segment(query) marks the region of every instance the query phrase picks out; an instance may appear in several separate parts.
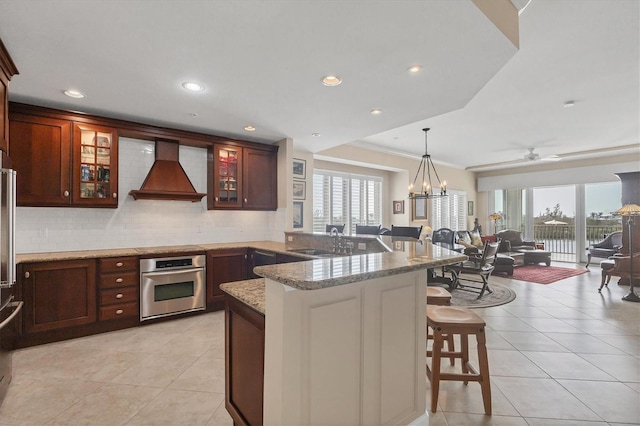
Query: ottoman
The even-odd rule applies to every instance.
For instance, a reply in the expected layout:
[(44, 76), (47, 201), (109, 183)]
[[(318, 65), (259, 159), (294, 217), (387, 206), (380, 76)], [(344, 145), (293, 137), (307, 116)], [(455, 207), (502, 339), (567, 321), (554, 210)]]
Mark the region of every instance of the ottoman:
[(610, 283), (611, 275), (611, 271), (615, 265), (615, 261), (609, 259), (600, 262), (602, 278), (601, 279), (601, 284), (598, 290), (599, 293), (604, 286), (608, 286), (609, 281)]
[(513, 275), (514, 267), (514, 258), (508, 255), (504, 254), (498, 253), (494, 262), (494, 273), (506, 273), (511, 276)]
[(527, 265), (531, 264), (544, 263), (549, 267), (551, 263), (551, 252), (549, 251), (536, 249), (530, 250), (521, 249), (520, 252), (524, 253), (524, 264)]

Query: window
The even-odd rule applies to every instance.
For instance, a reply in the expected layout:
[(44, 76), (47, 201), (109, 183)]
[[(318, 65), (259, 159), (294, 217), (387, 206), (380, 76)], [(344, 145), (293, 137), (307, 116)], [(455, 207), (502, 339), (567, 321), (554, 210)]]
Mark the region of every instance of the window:
[(467, 202), (466, 191), (447, 190), (448, 196), (444, 197), (436, 198), (431, 199), (431, 227), (435, 230), (442, 228), (449, 228), (453, 230), (466, 230)]
[(345, 229), (355, 234), (355, 224), (364, 225), (378, 225), (382, 223), (382, 177), (356, 175), (329, 171), (315, 170), (313, 180), (313, 232), (324, 232), (326, 224), (346, 224)]

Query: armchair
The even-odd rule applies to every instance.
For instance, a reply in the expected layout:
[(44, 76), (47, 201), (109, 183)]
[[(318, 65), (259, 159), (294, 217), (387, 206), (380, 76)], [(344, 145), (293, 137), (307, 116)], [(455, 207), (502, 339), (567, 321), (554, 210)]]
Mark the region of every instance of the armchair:
[[(493, 293), (489, 286), (489, 278), (494, 269), (494, 265), (499, 247), (499, 243), (486, 241), (483, 248), (482, 253), (470, 256), (468, 261), (458, 264), (447, 266), (447, 270), (452, 272), (454, 279), (453, 288), (459, 287), (464, 290), (479, 290), (478, 300), (483, 296), (485, 292)], [(461, 280), (482, 283), (482, 288), (464, 285), (460, 283)], [(464, 274), (474, 274), (480, 277), (480, 281), (467, 278), (462, 279), (459, 275)]]
[(588, 268), (592, 257), (603, 258), (608, 258), (616, 254), (622, 246), (622, 231), (618, 231), (612, 233), (607, 236), (602, 241), (595, 243), (591, 245), (587, 248), (588, 252), (588, 260), (586, 266)]
[(531, 241), (526, 241), (522, 240), (521, 232), (516, 230), (503, 230), (496, 233), (495, 235), (500, 243), (499, 252), (512, 252), (516, 251), (520, 249), (528, 249), (530, 250), (535, 249), (535, 242)]
[(442, 246), (449, 249), (453, 249), (455, 242), (455, 232), (448, 228), (441, 228), (433, 232), (431, 242)]

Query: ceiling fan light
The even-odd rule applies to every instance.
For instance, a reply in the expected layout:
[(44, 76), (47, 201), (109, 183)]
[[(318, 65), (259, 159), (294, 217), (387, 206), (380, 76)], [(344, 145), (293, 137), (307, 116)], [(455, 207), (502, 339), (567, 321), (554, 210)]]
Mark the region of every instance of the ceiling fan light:
[(542, 159), (545, 161), (549, 161), (553, 162), (560, 161), (561, 159), (561, 157), (557, 155), (551, 155), (544, 158)]

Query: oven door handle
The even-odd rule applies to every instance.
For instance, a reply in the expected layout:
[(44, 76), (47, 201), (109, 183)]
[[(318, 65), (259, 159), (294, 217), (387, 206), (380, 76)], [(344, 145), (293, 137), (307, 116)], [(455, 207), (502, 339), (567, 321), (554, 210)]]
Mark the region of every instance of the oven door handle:
[(17, 308), (1, 323), (0, 324), (0, 330), (6, 326), (6, 325), (14, 319), (21, 310), (23, 306), (24, 302), (22, 301), (18, 301), (20, 302), (11, 302), (8, 306), (15, 307)]
[(155, 277), (171, 275), (191, 273), (204, 271), (204, 268), (191, 268), (189, 269), (170, 270), (155, 272), (143, 272), (141, 275), (144, 277)]

